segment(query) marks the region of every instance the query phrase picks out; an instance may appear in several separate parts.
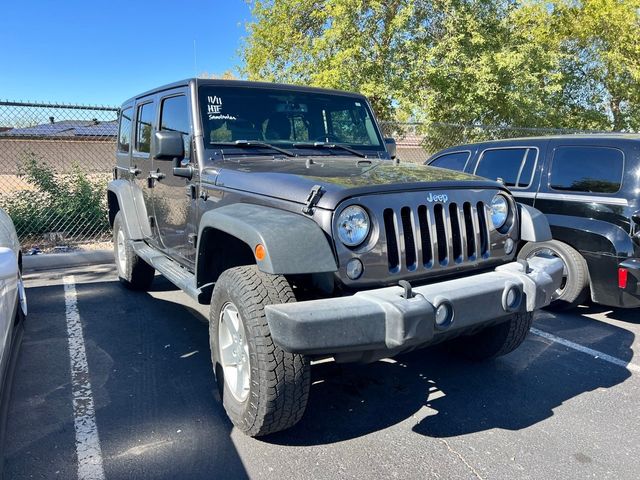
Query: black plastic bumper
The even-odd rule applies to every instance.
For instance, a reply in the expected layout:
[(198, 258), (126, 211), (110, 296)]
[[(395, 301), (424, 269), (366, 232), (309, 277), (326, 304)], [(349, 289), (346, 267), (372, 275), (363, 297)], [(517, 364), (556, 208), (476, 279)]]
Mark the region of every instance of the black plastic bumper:
[[(559, 287), (562, 276), (562, 263), (559, 259), (537, 257), (530, 260), (528, 265), (516, 262), (501, 266), (490, 272), (413, 288), (409, 297), (405, 289), (397, 286), (359, 292), (351, 296), (268, 306), (265, 310), (272, 336), (275, 342), (288, 352), (309, 354), (328, 354), (387, 349), (397, 349), (430, 343), (438, 334), (477, 327), (520, 311), (533, 311), (549, 304), (553, 292)], [(451, 310), (451, 318), (440, 324), (435, 321), (438, 308), (444, 305)]]

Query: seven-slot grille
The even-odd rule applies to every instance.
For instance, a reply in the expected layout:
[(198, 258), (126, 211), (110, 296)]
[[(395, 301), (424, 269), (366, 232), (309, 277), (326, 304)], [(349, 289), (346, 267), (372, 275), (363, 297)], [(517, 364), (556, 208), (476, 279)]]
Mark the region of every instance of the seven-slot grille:
[(386, 208), (383, 212), (384, 232), (386, 237), (389, 272), (395, 273), (404, 268), (409, 271), (414, 271), (420, 268), (428, 269), (445, 267), (469, 261), (484, 259), (489, 256), (489, 233), (484, 202), (445, 203), (439, 203), (415, 206), (405, 206), (398, 209)]

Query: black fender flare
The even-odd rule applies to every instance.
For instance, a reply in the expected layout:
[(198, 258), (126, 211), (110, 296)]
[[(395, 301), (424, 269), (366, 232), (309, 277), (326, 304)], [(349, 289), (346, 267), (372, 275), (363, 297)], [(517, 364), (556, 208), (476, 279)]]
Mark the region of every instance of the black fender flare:
[(239, 239), (249, 246), (255, 257), (255, 249), (258, 244), (262, 244), (267, 252), (263, 260), (256, 259), (258, 267), (261, 271), (271, 274), (303, 274), (329, 272), (334, 272), (338, 269), (332, 248), (324, 232), (316, 222), (303, 215), (255, 204), (238, 203), (227, 205), (205, 212), (201, 218), (198, 235), (198, 250), (196, 270), (199, 276), (209, 266), (199, 264), (207, 245), (201, 244), (207, 229), (217, 229)]
[(531, 242), (542, 242), (552, 240), (552, 234), (548, 219), (543, 213), (529, 205), (518, 203), (519, 216), (520, 220), (520, 233), (522, 241)]
[[(139, 240), (151, 236), (151, 231), (146, 213), (146, 209), (143, 196), (141, 191), (133, 186), (129, 181), (122, 179), (110, 181), (108, 185), (107, 190), (110, 223), (113, 223), (112, 212), (116, 211), (112, 202), (113, 195), (117, 199), (118, 205), (117, 210), (122, 212), (124, 219), (124, 223), (130, 238), (133, 240)], [(144, 215), (138, 215), (138, 208), (144, 209)]]

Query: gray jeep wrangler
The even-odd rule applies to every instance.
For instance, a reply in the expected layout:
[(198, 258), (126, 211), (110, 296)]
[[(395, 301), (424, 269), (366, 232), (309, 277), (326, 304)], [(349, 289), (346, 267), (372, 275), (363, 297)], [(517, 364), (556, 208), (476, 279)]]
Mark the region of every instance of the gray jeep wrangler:
[(234, 81), (192, 79), (155, 89), (124, 102), (120, 116), (116, 168), (108, 189), (109, 220), (112, 225), (117, 269), (122, 284), (137, 290), (149, 290), (156, 270), (202, 304), (210, 304), (210, 342), (213, 367), (225, 409), (235, 425), (249, 436), (260, 436), (291, 427), (302, 417), (310, 390), (310, 360), (331, 357), (338, 362), (370, 362), (448, 339), (461, 353), (479, 360), (506, 354), (522, 344), (530, 328), (533, 311), (547, 305), (562, 279), (562, 261), (538, 256), (527, 262), (514, 260), (519, 243), (551, 240), (547, 219), (531, 207), (517, 204), (502, 184), (462, 173), (430, 167), (397, 163), (393, 140), (383, 138), (366, 98), (357, 94), (303, 87)]

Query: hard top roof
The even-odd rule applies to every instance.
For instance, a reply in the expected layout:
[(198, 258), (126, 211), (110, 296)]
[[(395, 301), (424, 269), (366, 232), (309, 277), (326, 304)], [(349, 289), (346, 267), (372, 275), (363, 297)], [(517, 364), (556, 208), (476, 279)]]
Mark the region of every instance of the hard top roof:
[(470, 143), (461, 143), (438, 151), (429, 157), (430, 159), (443, 153), (447, 153), (462, 150), (467, 150), (477, 148), (503, 148), (525, 146), (542, 142), (554, 141), (575, 142), (579, 144), (590, 142), (602, 146), (606, 146), (608, 142), (616, 141), (623, 142), (635, 142), (640, 141), (640, 133), (627, 133), (613, 132), (611, 133), (594, 133), (572, 134), (563, 134), (544, 136), (521, 137), (479, 141)]
[(239, 80), (213, 79), (191, 78), (190, 78), (164, 85), (150, 90), (134, 96), (123, 102), (122, 106), (133, 103), (137, 99), (160, 92), (180, 87), (184, 87), (194, 83), (199, 87), (208, 85), (217, 86), (267, 88), (305, 92), (331, 94), (351, 96), (365, 98), (362, 94), (355, 92), (350, 92), (338, 90), (297, 85)]

